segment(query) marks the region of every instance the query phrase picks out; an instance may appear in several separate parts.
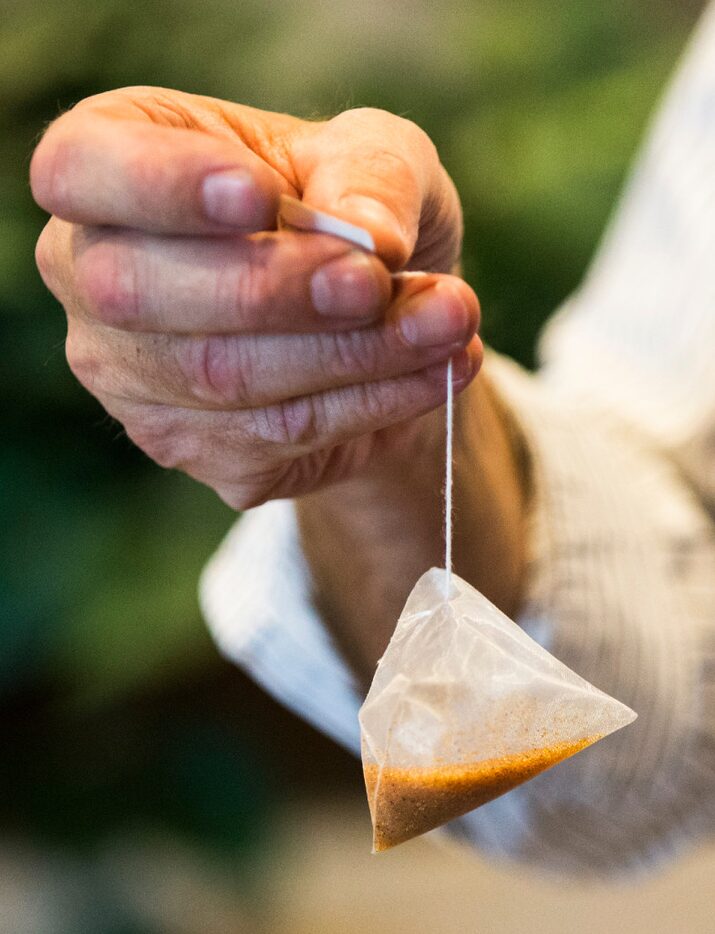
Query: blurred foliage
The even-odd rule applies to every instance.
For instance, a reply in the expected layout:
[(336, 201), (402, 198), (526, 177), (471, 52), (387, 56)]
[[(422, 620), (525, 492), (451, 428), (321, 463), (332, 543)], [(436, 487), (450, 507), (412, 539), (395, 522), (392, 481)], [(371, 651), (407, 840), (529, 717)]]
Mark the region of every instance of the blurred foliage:
[[(63, 360), (63, 315), (34, 272), (33, 245), (44, 219), (29, 197), (26, 175), (32, 148), (48, 121), (88, 94), (132, 83), (169, 86), (308, 116), (327, 115), (349, 106), (376, 105), (410, 117), (431, 133), (463, 197), (466, 221), (465, 270), (481, 297), (488, 341), (528, 364), (540, 323), (577, 284), (615, 201), (636, 144), (696, 17), (699, 4), (657, 0), (478, 0), (459, 3), (382, 0), (282, 3), (265, 0), (161, 0), (151, 3), (111, 0), (4, 0), (0, 38), (0, 104), (3, 128), (0, 156), (0, 333), (4, 350), (0, 379), (4, 439), (0, 453), (0, 694), (9, 709), (42, 724), (42, 736), (0, 773), (0, 799), (16, 793), (27, 827), (73, 837), (68, 828), (85, 826), (81, 839), (104, 833), (113, 807), (115, 822), (140, 811), (220, 839), (230, 823), (235, 841), (252, 839), (255, 827), (245, 803), (263, 781), (259, 766), (247, 773), (235, 741), (205, 711), (165, 732), (173, 717), (136, 711), (137, 697), (161, 698), (219, 665), (196, 609), (195, 588), (202, 563), (232, 519), (210, 491), (151, 465), (71, 378)], [(64, 744), (89, 715), (96, 735), (114, 729), (113, 741), (75, 755)], [(170, 775), (182, 785), (182, 805), (160, 807), (153, 790), (136, 799), (137, 787), (154, 789)]]

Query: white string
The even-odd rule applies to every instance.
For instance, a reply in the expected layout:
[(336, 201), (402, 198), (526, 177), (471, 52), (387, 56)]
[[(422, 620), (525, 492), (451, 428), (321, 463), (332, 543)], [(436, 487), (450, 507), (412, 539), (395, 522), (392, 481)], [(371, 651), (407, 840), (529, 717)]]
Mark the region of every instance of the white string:
[(444, 595), (446, 600), (450, 598), (451, 588), (452, 562), (452, 514), (453, 456), (452, 452), (453, 446), (453, 375), (452, 358), (450, 358), (447, 367), (446, 431), (445, 474), (445, 589)]

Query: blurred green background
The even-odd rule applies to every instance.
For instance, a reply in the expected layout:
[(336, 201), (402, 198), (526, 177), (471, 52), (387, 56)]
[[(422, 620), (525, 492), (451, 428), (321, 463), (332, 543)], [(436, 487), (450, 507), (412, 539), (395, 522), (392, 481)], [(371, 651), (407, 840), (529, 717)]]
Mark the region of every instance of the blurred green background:
[[(247, 930), (260, 930), (274, 827), (287, 802), (359, 787), (359, 771), (342, 754), (277, 708), (216, 655), (197, 611), (196, 582), (202, 564), (233, 519), (212, 493), (177, 474), (162, 472), (140, 454), (69, 374), (63, 357), (64, 316), (35, 273), (32, 248), (45, 219), (28, 194), (27, 171), (32, 148), (49, 121), (86, 95), (126, 84), (164, 85), (305, 116), (328, 115), (350, 106), (374, 105), (411, 117), (431, 134), (463, 197), (466, 220), (465, 271), (483, 301), (485, 334), (491, 344), (530, 365), (534, 338), (543, 320), (577, 284), (608, 217), (647, 119), (685, 43), (701, 4), (660, 0), (479, 0), (463, 4), (390, 0), (279, 3), (268, 0), (131, 2), (127, 0), (3, 0), (0, 30), (0, 293), (2, 436), (0, 457), (0, 833), (10, 866), (32, 865), (37, 907), (59, 887), (63, 909), (34, 917), (28, 930), (81, 934), (215, 929), (165, 926), (124, 899), (102, 854), (125, 833), (154, 834), (179, 842), (231, 872), (248, 914)], [(34, 859), (49, 861), (43, 884)]]

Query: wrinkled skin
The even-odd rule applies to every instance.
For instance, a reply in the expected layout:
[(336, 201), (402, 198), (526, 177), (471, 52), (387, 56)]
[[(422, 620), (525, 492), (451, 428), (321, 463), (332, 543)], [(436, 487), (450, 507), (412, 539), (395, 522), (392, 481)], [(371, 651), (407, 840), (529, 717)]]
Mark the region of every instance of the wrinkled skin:
[[(75, 375), (148, 455), (163, 466), (180, 469), (214, 489), (230, 505), (241, 510), (272, 498), (302, 495), (342, 480), (404, 470), (437, 422), (424, 417), (445, 402), (447, 359), (453, 357), (455, 391), (463, 390), (478, 371), (482, 359), (476, 295), (452, 270), (459, 259), (462, 229), (459, 200), (429, 138), (410, 121), (373, 109), (351, 110), (325, 122), (307, 122), (222, 101), (156, 88), (128, 88), (90, 97), (52, 123), (31, 160), (33, 197), (52, 215), (37, 244), (37, 262), (44, 280), (68, 313), (67, 358)], [(373, 257), (334, 237), (274, 229), (280, 192), (300, 197), (308, 204), (368, 229), (377, 246)], [(390, 275), (410, 269), (428, 271), (427, 276)]]

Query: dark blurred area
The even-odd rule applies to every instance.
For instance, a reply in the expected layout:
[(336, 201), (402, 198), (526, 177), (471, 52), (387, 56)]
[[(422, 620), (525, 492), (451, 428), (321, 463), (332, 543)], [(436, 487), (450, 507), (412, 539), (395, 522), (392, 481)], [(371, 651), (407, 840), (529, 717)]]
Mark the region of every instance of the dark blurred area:
[[(275, 874), (297, 872), (274, 842), (287, 812), (310, 800), (318, 810), (361, 791), (358, 764), (271, 702), (238, 671), (219, 659), (197, 611), (196, 588), (201, 566), (235, 517), (212, 493), (180, 475), (161, 471), (140, 454), (69, 373), (63, 355), (64, 315), (35, 272), (32, 249), (45, 218), (30, 198), (26, 174), (32, 149), (48, 122), (86, 95), (127, 84), (162, 85), (306, 116), (329, 115), (351, 106), (376, 105), (412, 118), (431, 134), (463, 198), (466, 223), (464, 270), (481, 297), (487, 341), (529, 365), (538, 328), (579, 281), (611, 211), (642, 131), (702, 5), (670, 0), (606, 0), (593, 4), (555, 0), (479, 0), (457, 4), (395, 0), (288, 4), (262, 0), (146, 3), (115, 0), (3, 0), (0, 30), (0, 305), (2, 432), (0, 482), (0, 934), (154, 934), (160, 932), (373, 930), (339, 917), (300, 929), (267, 921)], [(162, 913), (161, 902), (179, 904), (173, 885), (201, 909)], [(136, 879), (147, 879), (151, 895), (142, 901)], [(179, 875), (160, 872), (164, 857)], [(209, 896), (216, 876), (224, 895)]]

